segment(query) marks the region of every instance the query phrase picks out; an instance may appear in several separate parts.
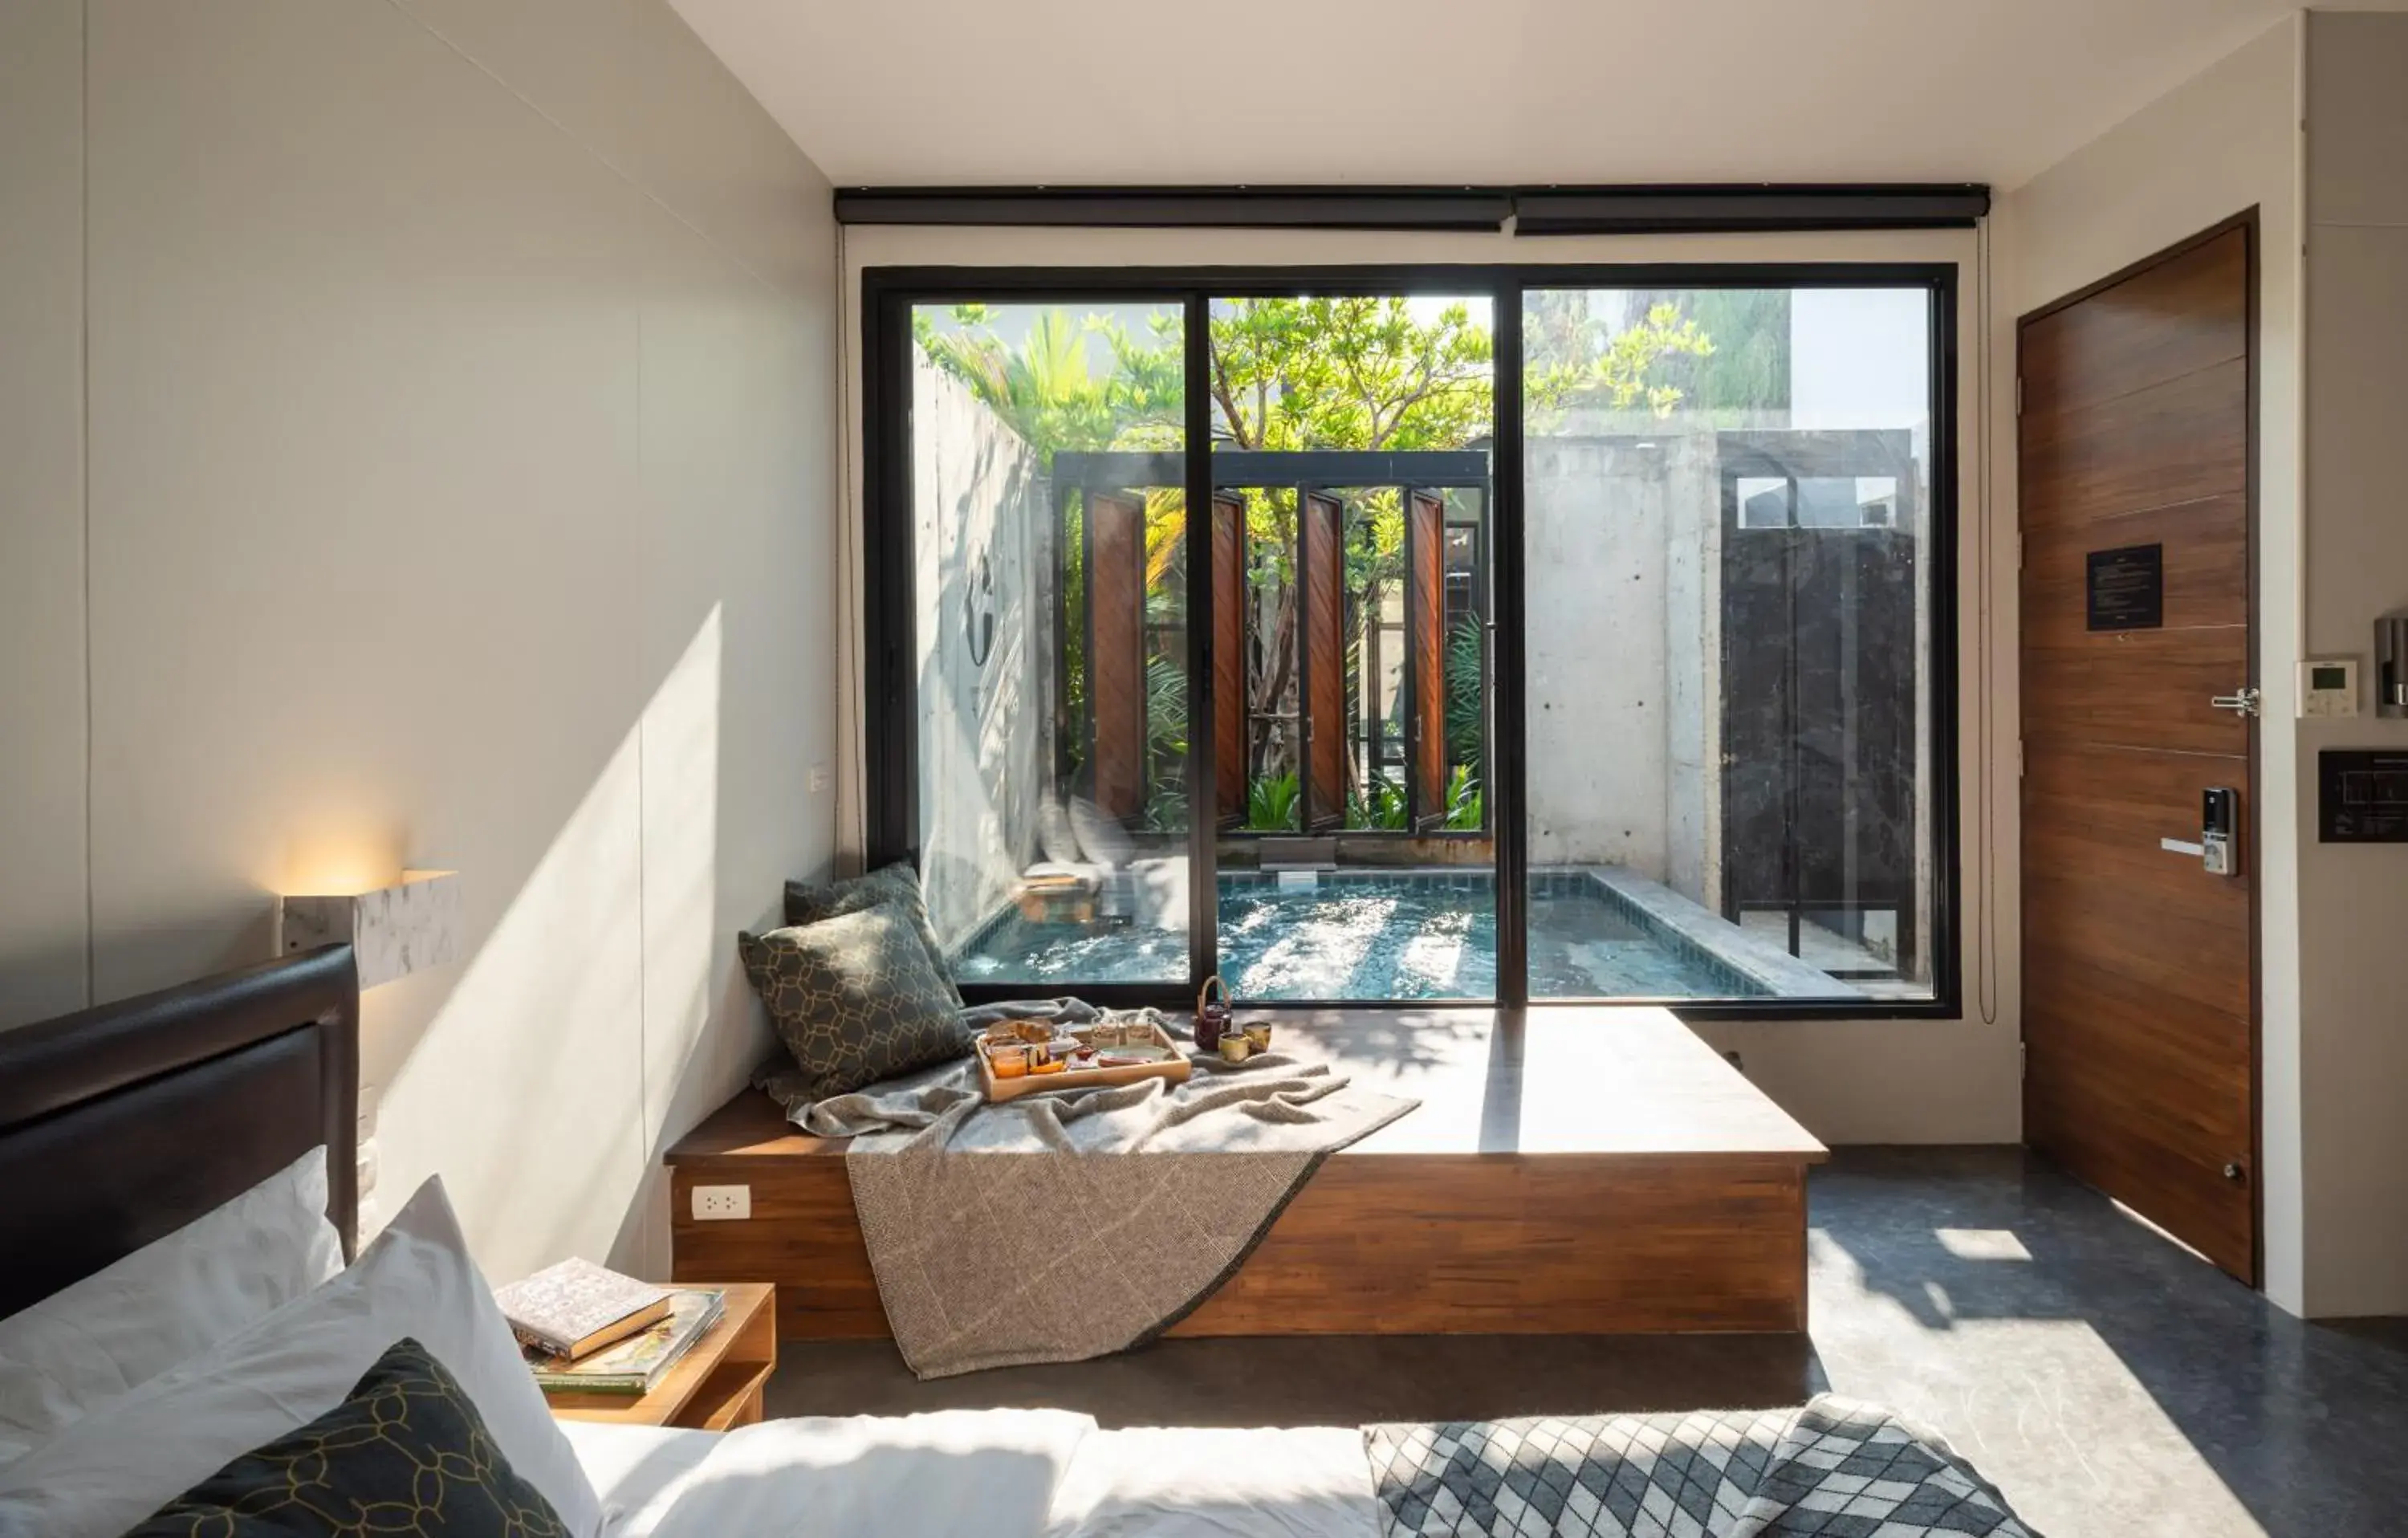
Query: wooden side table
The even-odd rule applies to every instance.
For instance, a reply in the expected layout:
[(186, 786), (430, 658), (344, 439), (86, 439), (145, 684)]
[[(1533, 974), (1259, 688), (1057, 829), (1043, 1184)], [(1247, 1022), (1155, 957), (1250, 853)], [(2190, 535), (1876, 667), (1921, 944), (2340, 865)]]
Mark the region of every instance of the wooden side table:
[(764, 1389), (777, 1360), (776, 1288), (772, 1283), (723, 1284), (725, 1296), (723, 1315), (650, 1393), (638, 1396), (589, 1393), (547, 1395), (548, 1405), (558, 1419), (724, 1430), (761, 1421), (764, 1411)]

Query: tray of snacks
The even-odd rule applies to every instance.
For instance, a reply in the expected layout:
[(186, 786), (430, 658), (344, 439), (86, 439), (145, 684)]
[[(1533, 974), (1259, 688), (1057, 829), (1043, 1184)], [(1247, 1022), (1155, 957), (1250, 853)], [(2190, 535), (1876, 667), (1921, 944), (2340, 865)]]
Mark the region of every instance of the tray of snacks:
[(1034, 1092), (1118, 1085), (1154, 1077), (1176, 1083), (1188, 1079), (1193, 1067), (1182, 1044), (1146, 1022), (1103, 1022), (1063, 1030), (1045, 1021), (1024, 1020), (1002, 1022), (982, 1033), (975, 1046), (983, 1089), (990, 1102), (1002, 1102)]

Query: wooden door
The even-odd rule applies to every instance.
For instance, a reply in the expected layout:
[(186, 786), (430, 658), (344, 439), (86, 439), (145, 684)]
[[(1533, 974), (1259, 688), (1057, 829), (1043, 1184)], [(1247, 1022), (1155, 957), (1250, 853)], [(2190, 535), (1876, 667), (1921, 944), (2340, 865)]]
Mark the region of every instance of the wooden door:
[(1442, 828), (1446, 821), (1449, 770), (1445, 713), (1445, 536), (1442, 496), (1434, 491), (1412, 490), (1406, 495), (1406, 631), (1409, 705), (1407, 718), (1409, 809), (1413, 828), (1424, 833)]
[(1307, 492), (1301, 501), (1303, 529), (1299, 580), (1303, 588), (1303, 736), (1305, 754), (1303, 798), (1307, 831), (1329, 832), (1344, 826), (1347, 782), (1346, 764), (1344, 507), (1337, 496)]
[(1223, 830), (1240, 828), (1246, 820), (1249, 787), (1246, 615), (1251, 597), (1247, 575), (1245, 502), (1234, 494), (1216, 494), (1211, 501), (1212, 664), (1216, 822)]
[(1088, 635), (1087, 659), (1091, 713), (1091, 798), (1108, 817), (1126, 820), (1140, 814), (1145, 801), (1147, 710), (1144, 653), (1145, 507), (1141, 496), (1093, 493), (1086, 507)]
[[(2254, 1286), (2258, 1267), (2254, 719), (2227, 703), (2252, 683), (2252, 467), (2254, 224), (2238, 221), (2030, 317), (2020, 327), (2022, 884), (2026, 1138), (2032, 1146)], [(2202, 796), (2227, 786), (2240, 798), (2238, 873), (2212, 874), (2200, 854)]]

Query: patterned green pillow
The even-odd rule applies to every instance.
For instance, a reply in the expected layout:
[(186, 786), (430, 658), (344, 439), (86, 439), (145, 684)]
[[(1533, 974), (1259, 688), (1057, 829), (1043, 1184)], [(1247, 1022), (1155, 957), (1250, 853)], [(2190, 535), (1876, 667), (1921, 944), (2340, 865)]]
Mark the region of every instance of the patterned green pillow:
[(784, 890), (784, 922), (788, 927), (807, 925), (852, 913), (882, 903), (894, 902), (906, 910), (955, 1007), (962, 1005), (962, 998), (947, 971), (944, 952), (926, 910), (924, 894), (915, 868), (908, 862), (897, 862), (860, 877), (818, 884), (787, 881)]
[(406, 1337), (389, 1347), (336, 1407), (304, 1427), (237, 1459), (135, 1528), (125, 1538), (353, 1538), (369, 1534), (404, 1533), (413, 1538), (568, 1538), (568, 1529), (545, 1499), (509, 1467), (461, 1385), (419, 1342)]
[(968, 1056), (972, 1047), (952, 988), (937, 970), (904, 905), (889, 901), (809, 924), (738, 938), (739, 956), (801, 1074), (798, 1098), (812, 1100), (846, 1093), (918, 1068)]

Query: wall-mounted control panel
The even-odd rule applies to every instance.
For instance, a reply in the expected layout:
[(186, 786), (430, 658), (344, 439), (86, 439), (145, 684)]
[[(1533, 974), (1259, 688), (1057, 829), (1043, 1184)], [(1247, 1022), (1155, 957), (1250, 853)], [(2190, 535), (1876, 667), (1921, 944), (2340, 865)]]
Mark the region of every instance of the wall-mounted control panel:
[(2408, 842), (2408, 750), (2325, 750), (2319, 753), (2319, 838), (2321, 842), (2389, 843)]
[(2357, 658), (2315, 658), (2300, 663), (2298, 694), (2300, 716), (2303, 718), (2329, 718), (2355, 717), (2359, 713), (2358, 671)]

